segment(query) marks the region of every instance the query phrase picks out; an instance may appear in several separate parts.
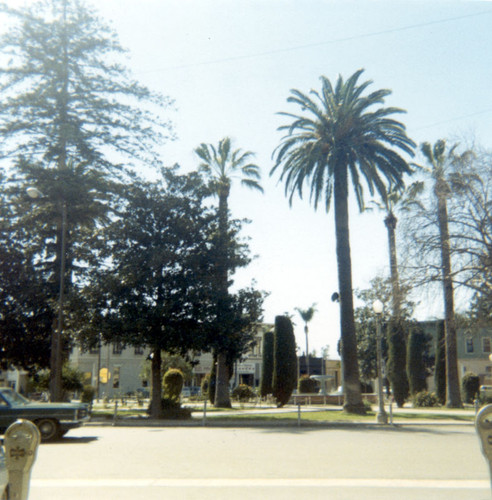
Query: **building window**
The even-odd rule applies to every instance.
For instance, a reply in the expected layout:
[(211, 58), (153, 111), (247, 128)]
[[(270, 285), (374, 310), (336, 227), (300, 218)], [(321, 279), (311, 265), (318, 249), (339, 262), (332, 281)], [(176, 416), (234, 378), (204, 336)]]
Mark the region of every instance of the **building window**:
[(473, 338), (471, 337), (467, 337), (465, 343), (465, 350), (467, 354), (470, 354), (474, 352), (474, 347)]
[(120, 368), (119, 366), (115, 366), (113, 372), (113, 388), (117, 389), (118, 388), (120, 387)]
[(121, 355), (123, 350), (123, 346), (120, 342), (116, 342), (118, 343), (113, 344), (113, 354), (117, 355)]
[(134, 352), (135, 355), (143, 355), (144, 351), (143, 353), (143, 347), (137, 346), (139, 347), (135, 347)]
[(483, 339), (482, 337), (482, 342), (483, 352), (486, 353), (490, 353), (491, 351), (491, 341), (490, 337), (484, 337)]
[(94, 346), (89, 349), (89, 354), (94, 355), (100, 354), (99, 353), (99, 346)]

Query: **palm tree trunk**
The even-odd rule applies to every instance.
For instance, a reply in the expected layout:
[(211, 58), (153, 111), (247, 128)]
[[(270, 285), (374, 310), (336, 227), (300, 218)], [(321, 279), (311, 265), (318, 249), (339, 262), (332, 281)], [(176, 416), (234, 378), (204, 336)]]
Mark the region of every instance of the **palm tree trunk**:
[(393, 396), (397, 403), (398, 407), (402, 407), (408, 394), (408, 378), (406, 368), (406, 341), (403, 326), (401, 322), (401, 300), (397, 259), (395, 230), (396, 232), (397, 219), (393, 212), (390, 210), (384, 221), (387, 229), (390, 266), (390, 271), (392, 290), (392, 322), (387, 330), (388, 352), (387, 376), (392, 388)]
[(395, 232), (397, 223), (397, 219), (391, 210), (384, 221), (387, 228), (390, 265), (390, 272), (392, 288), (392, 308), (393, 316), (396, 320), (400, 317), (401, 301), (399, 285), (399, 280), (396, 247), (396, 239)]
[(336, 246), (340, 303), (340, 313), (343, 367), (343, 384), (345, 395), (344, 410), (353, 413), (366, 413), (362, 400), (357, 354), (357, 347), (355, 330), (350, 251), (349, 226), (347, 169), (345, 165), (337, 165), (335, 169), (334, 180), (335, 214)]
[(217, 364), (215, 394), (214, 406), (218, 408), (230, 408), (231, 404), (229, 390), (229, 371), (227, 368), (226, 336), (228, 332), (222, 330), (221, 319), (227, 314), (228, 300), (228, 264), (227, 259), (228, 251), (227, 247), (228, 215), (228, 206), (229, 184), (220, 188), (219, 193), (219, 206), (218, 210), (219, 218), (219, 253), (217, 269), (218, 287), (217, 317), (218, 321), (218, 336), (220, 345), (217, 346)]
[(456, 333), (456, 327), (454, 311), (454, 294), (451, 270), (450, 245), (448, 223), (448, 219), (446, 199), (442, 193), (442, 189), (437, 184), (436, 191), (438, 202), (438, 219), (440, 236), (442, 269), (443, 274), (442, 278), (444, 298), (445, 316), (445, 335), (446, 357), (446, 376), (447, 380), (446, 403), (446, 407), (457, 408), (462, 408), (462, 404), (459, 385), (458, 364)]
[(308, 337), (308, 327), (306, 323), (305, 327), (306, 345), (306, 366), (307, 374), (308, 378), (310, 374), (310, 360), (309, 356)]

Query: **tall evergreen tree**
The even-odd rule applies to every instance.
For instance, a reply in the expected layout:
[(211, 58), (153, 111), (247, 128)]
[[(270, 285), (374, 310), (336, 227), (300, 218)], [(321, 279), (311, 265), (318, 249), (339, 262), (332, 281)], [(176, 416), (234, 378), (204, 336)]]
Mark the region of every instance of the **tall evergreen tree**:
[[(153, 114), (147, 104), (163, 108), (170, 102), (131, 79), (126, 69), (116, 61), (116, 57), (124, 52), (113, 31), (98, 19), (96, 13), (78, 0), (41, 0), (22, 8), (15, 8), (4, 3), (0, 4), (0, 13), (7, 14), (13, 22), (9, 30), (0, 37), (0, 50), (3, 64), (0, 68), (0, 130), (0, 158), (5, 168), (21, 165), (27, 160), (48, 170), (45, 176), (39, 168), (36, 176), (26, 176), (44, 196), (38, 206), (52, 207), (52, 218), (40, 223), (37, 233), (42, 233), (43, 224), (56, 226), (54, 237), (50, 235), (37, 259), (54, 263), (55, 283), (59, 283), (58, 334), (53, 333), (52, 350), (57, 352), (64, 323), (62, 303), (63, 286), (69, 294), (73, 274), (70, 266), (77, 258), (74, 248), (74, 213), (86, 200), (74, 196), (74, 185), (68, 187), (66, 179), (73, 176), (75, 166), (83, 165), (85, 172), (95, 177), (104, 174), (116, 179), (122, 175), (121, 162), (142, 161), (150, 164), (159, 163), (152, 146), (159, 143), (170, 133), (170, 125)], [(93, 184), (84, 194), (118, 194), (117, 185), (99, 182)], [(52, 385), (55, 389), (51, 397), (57, 399), (62, 396), (57, 389), (61, 370), (59, 364), (52, 367)], [(91, 236), (90, 223), (85, 228), (85, 238)], [(93, 215), (87, 203), (86, 222)], [(68, 265), (66, 273), (62, 272), (65, 257)], [(98, 217), (104, 210), (104, 205), (98, 205)], [(51, 175), (51, 184), (42, 183)], [(83, 210), (77, 216), (84, 218)]]
[(358, 369), (354, 317), (348, 211), (349, 177), (351, 178), (359, 208), (364, 206), (361, 176), (365, 181), (371, 194), (377, 192), (384, 200), (387, 192), (387, 183), (399, 187), (403, 185), (403, 176), (411, 172), (408, 162), (398, 153), (413, 155), (414, 143), (407, 137), (404, 126), (393, 118), (393, 114), (403, 112), (395, 108), (377, 108), (391, 92), (387, 90), (378, 90), (363, 96), (371, 82), (357, 83), (363, 71), (359, 70), (346, 81), (340, 76), (334, 86), (327, 77), (321, 77), (322, 92), (313, 91), (308, 95), (293, 89), (288, 101), (300, 107), (305, 114), (281, 113), (292, 122), (279, 128), (287, 133), (275, 153), (275, 165), (270, 173), (280, 170), (280, 179), (285, 181), (285, 190), (291, 202), (296, 193), (302, 196), (304, 184), (308, 184), (315, 209), (323, 199), (328, 212), (333, 194), (335, 209), (335, 223), (340, 307), (343, 368), (343, 382), (345, 393), (344, 410), (351, 412), (364, 413)]
[(70, 158), (109, 168), (119, 168), (122, 159), (127, 163), (131, 158), (146, 161), (150, 164), (158, 162), (157, 155), (153, 153), (152, 145), (161, 143), (170, 133), (169, 124), (149, 111), (146, 103), (163, 108), (169, 104), (169, 100), (149, 90), (131, 79), (126, 68), (117, 62), (118, 56), (124, 53), (115, 33), (97, 17), (96, 13), (80, 0), (41, 0), (19, 9), (0, 3), (0, 11), (10, 16), (15, 23), (0, 39), (0, 50), (6, 63), (0, 69), (0, 133), (3, 139), (0, 148), (1, 157), (32, 156), (63, 167)]

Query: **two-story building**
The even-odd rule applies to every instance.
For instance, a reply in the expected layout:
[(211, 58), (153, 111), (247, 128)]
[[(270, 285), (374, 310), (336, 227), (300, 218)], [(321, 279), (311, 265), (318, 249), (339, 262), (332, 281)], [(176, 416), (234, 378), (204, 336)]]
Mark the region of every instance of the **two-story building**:
[[(96, 388), (96, 393), (98, 398), (118, 396), (133, 393), (138, 389), (147, 387), (151, 384), (144, 376), (143, 364), (150, 354), (150, 350), (146, 348), (132, 347), (124, 347), (120, 344), (109, 344), (86, 351), (78, 347), (74, 348), (70, 357), (71, 365), (83, 373), (87, 383)], [(243, 383), (255, 387), (259, 386), (261, 378), (263, 339), (264, 333), (272, 329), (274, 325), (262, 324), (258, 328), (254, 346), (242, 359), (234, 364), (234, 371), (231, 381), (231, 388)], [(195, 363), (193, 370), (193, 377), (190, 385), (199, 386), (203, 377), (212, 371), (213, 357), (211, 353), (202, 353), (192, 358)]]

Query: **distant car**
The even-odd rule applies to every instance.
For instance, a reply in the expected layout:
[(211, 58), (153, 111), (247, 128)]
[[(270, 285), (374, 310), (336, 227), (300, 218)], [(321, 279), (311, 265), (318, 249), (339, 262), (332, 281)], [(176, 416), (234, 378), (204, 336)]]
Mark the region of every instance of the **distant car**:
[(137, 388), (136, 390), (137, 396), (144, 398), (149, 398), (150, 396), (150, 390), (147, 388)]
[(71, 429), (79, 427), (90, 418), (88, 405), (81, 403), (54, 403), (34, 402), (27, 399), (10, 388), (0, 388), (0, 432), (4, 432), (10, 425), (18, 419), (25, 419), (34, 422), (40, 431), (42, 440), (47, 441), (55, 440), (61, 437)]
[(186, 386), (182, 388), (181, 396), (183, 397), (187, 397), (196, 396), (200, 394), (200, 387), (198, 386), (194, 386), (188, 387), (190, 386)]
[(492, 397), (492, 386), (490, 385), (481, 385), (479, 389), (480, 393), (480, 397), (481, 396), (485, 398), (489, 398)]

